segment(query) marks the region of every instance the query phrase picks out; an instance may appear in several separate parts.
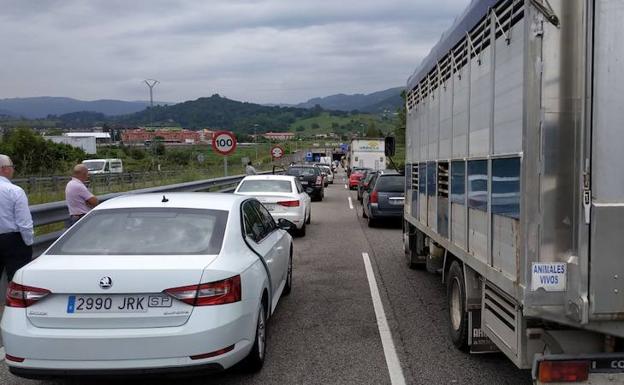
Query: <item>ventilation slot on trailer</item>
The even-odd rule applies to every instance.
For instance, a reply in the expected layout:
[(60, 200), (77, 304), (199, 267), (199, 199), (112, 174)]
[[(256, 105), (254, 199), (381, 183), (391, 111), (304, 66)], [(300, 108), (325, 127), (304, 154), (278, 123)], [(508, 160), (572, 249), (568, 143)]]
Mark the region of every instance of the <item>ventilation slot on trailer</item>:
[(437, 172), (438, 180), (438, 189), (437, 187), (438, 196), (448, 198), (449, 194), (449, 162), (438, 162), (438, 174)]
[(520, 327), (520, 311), (519, 307), (515, 301), (501, 292), (490, 283), (485, 281), (483, 292), (482, 314), (483, 324), (482, 326), (488, 335), (503, 350), (507, 350), (507, 353), (517, 357), (518, 353), (518, 335)]
[(504, 36), (508, 44), (512, 37), (510, 34), (511, 28), (524, 17), (524, 6), (523, 1), (517, 0), (512, 1), (507, 1), (503, 2), (492, 12), (495, 19), (496, 31), (496, 37), (497, 39)]
[(418, 191), (419, 179), (419, 166), (418, 164), (414, 164), (412, 165), (411, 178), (411, 189), (415, 191)]

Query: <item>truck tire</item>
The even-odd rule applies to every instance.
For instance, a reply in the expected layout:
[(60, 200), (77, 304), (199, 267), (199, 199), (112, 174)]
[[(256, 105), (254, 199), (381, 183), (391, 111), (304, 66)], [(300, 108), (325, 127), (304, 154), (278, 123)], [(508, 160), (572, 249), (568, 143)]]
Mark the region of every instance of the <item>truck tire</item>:
[(449, 317), (449, 329), (452, 342), (460, 351), (468, 351), (468, 313), (466, 310), (466, 298), (465, 281), (461, 265), (455, 260), (451, 265), (448, 273), (447, 288), (447, 294)]
[(416, 243), (416, 234), (413, 235), (412, 226), (408, 221), (404, 221), (403, 229), (404, 233), (404, 250), (407, 264), (410, 269), (421, 269), (426, 265), (417, 259), (418, 257)]

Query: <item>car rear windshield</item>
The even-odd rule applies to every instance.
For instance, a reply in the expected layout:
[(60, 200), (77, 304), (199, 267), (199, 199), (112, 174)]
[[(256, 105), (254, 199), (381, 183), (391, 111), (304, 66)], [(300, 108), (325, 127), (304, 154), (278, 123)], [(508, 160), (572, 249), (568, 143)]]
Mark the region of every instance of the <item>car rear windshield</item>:
[(238, 192), (270, 192), (289, 193), (293, 192), (292, 189), (292, 185), (291, 181), (287, 180), (244, 180), (241, 184), (237, 191)]
[(93, 212), (68, 230), (47, 253), (54, 255), (181, 255), (218, 254), (221, 248), (229, 211), (219, 210), (171, 208), (136, 208), (134, 209), (110, 209)]
[(304, 176), (313, 176), (317, 175), (317, 168), (311, 167), (290, 167), (286, 173), (286, 175), (299, 176), (303, 175)]
[(388, 175), (386, 176), (380, 176), (376, 185), (375, 188), (377, 191), (386, 192), (404, 192), (404, 186), (405, 180), (404, 176), (400, 175)]

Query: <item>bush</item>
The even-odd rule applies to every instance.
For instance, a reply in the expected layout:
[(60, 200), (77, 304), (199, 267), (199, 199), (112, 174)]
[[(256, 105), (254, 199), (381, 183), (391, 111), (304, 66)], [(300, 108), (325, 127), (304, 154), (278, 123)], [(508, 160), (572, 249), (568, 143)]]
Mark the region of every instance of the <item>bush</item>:
[(55, 173), (65, 173), (75, 164), (83, 160), (87, 156), (81, 149), (65, 144), (59, 144), (48, 141), (43, 138), (30, 129), (26, 128), (21, 128), (11, 131), (5, 135), (2, 142), (0, 142), (0, 153), (8, 155), (14, 163), (16, 168), (16, 172), (21, 176), (32, 175), (49, 175)]

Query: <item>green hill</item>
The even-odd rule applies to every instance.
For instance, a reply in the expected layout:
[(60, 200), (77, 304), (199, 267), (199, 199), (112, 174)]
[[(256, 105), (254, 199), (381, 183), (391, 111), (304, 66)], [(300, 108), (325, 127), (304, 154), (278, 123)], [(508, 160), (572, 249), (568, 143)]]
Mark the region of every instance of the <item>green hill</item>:
[(168, 124), (175, 123), (186, 128), (196, 129), (209, 127), (211, 128), (231, 130), (236, 132), (247, 133), (253, 132), (253, 127), (257, 123), (259, 132), (288, 130), (293, 123), (302, 118), (308, 118), (316, 116), (322, 112), (317, 109), (305, 109), (290, 107), (274, 107), (232, 100), (215, 95), (169, 106), (159, 106), (129, 115), (117, 117), (116, 120), (120, 123), (143, 125), (148, 124), (152, 121), (158, 124)]
[[(320, 107), (306, 108), (267, 106), (228, 99), (215, 94), (215, 95), (173, 105), (159, 106), (131, 114), (110, 117), (98, 112), (84, 111), (70, 113), (58, 116), (48, 116), (45, 127), (71, 128), (84, 128), (107, 125), (136, 126), (174, 126), (195, 129), (208, 128), (230, 130), (240, 134), (252, 134), (256, 125), (257, 133), (287, 131), (292, 131), (302, 136), (310, 137), (316, 134), (333, 132), (340, 135), (359, 132), (366, 133), (372, 126), (375, 130), (380, 129), (384, 132), (391, 131), (394, 117), (390, 116), (338, 111), (325, 111)], [(2, 121), (8, 127), (25, 125), (33, 127), (41, 127), (44, 120), (22, 121), (18, 120)]]
[(333, 115), (328, 112), (324, 112), (317, 116), (298, 120), (290, 125), (290, 130), (302, 136), (311, 136), (317, 134), (321, 134), (334, 133), (339, 135), (358, 132), (365, 134), (371, 126), (385, 133), (389, 132), (394, 129), (394, 120), (369, 114), (349, 114), (342, 116)]

